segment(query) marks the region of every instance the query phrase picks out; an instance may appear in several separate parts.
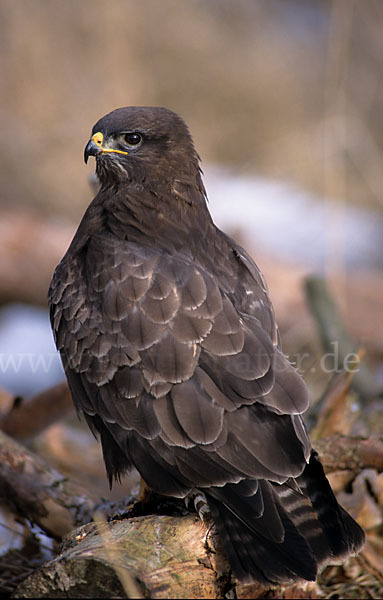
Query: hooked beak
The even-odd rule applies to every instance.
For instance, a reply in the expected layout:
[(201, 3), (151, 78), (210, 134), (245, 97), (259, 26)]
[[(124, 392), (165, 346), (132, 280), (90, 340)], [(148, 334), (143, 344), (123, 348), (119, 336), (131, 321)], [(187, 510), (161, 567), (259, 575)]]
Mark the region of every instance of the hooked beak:
[(85, 163), (87, 163), (89, 158), (89, 156), (96, 156), (102, 153), (102, 148), (94, 142), (93, 137), (87, 144), (84, 151), (84, 159)]
[(84, 152), (84, 160), (87, 164), (89, 156), (97, 156), (104, 153), (116, 153), (126, 155), (128, 155), (128, 152), (117, 149), (113, 147), (103, 145), (104, 139), (104, 135), (100, 132), (96, 132), (92, 137), (86, 146)]

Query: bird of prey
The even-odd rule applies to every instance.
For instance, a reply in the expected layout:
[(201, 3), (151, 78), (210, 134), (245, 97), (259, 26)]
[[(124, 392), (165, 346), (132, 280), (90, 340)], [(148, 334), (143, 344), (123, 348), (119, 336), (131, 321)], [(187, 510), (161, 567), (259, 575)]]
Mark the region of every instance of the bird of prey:
[(85, 150), (85, 160), (94, 155), (101, 188), (87, 209), (66, 254), (55, 270), (49, 292), (51, 323), (76, 408), (83, 413), (92, 431), (100, 436), (105, 464), (110, 483), (134, 466), (152, 491), (181, 499), (203, 494), (234, 574), (242, 581), (257, 581), (270, 585), (302, 579), (314, 581), (319, 567), (332, 559), (357, 553), (365, 537), (358, 524), (338, 505), (318, 458), (311, 446), (301, 415), (308, 407), (308, 390), (303, 380), (282, 352), (272, 306), (262, 274), (247, 252), (215, 226), (209, 213), (197, 153), (187, 126), (178, 115), (162, 107), (128, 107), (112, 111), (97, 122)]

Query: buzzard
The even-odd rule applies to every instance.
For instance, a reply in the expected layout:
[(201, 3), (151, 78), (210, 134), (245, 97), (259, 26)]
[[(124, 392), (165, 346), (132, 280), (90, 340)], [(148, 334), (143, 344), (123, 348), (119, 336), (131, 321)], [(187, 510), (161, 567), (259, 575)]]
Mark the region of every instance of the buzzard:
[(160, 494), (180, 498), (203, 494), (235, 576), (244, 581), (258, 581), (269, 585), (301, 579), (314, 580), (320, 566), (330, 560), (358, 552), (365, 536), (355, 520), (338, 504), (310, 442), (301, 415), (309, 405), (307, 386), (282, 352), (273, 310), (262, 274), (245, 250), (216, 227), (209, 213), (197, 153), (187, 126), (176, 113), (161, 107), (129, 107), (115, 110), (97, 121), (85, 150), (85, 160), (94, 155), (101, 188), (87, 209), (66, 254), (55, 270), (49, 292), (51, 324), (77, 411), (83, 413), (92, 431), (100, 436), (109, 483), (134, 466), (148, 486)]

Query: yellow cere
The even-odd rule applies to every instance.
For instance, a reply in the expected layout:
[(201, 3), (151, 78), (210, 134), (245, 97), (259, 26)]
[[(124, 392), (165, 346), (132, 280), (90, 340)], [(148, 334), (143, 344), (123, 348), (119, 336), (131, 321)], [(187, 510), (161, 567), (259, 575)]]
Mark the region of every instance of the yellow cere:
[(109, 148), (102, 145), (104, 140), (104, 135), (100, 132), (96, 132), (92, 137), (93, 142), (99, 147), (100, 147), (103, 152), (103, 153), (108, 152), (119, 153), (124, 155), (128, 155), (128, 152), (113, 148)]
[(96, 132), (92, 137), (93, 142), (100, 147), (102, 147), (102, 145), (104, 137), (102, 133), (100, 132)]

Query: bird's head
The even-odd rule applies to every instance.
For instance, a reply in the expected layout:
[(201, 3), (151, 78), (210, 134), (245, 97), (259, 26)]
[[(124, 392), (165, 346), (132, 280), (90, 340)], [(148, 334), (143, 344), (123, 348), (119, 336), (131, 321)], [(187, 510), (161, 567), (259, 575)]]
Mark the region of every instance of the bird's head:
[(114, 110), (99, 120), (93, 128), (91, 138), (86, 146), (84, 153), (85, 163), (91, 155), (96, 157), (96, 172), (102, 184), (113, 184), (125, 182), (142, 183), (148, 180), (172, 183), (176, 178), (199, 176), (199, 160), (189, 131), (182, 118), (170, 110), (160, 107), (137, 107), (133, 106)]

